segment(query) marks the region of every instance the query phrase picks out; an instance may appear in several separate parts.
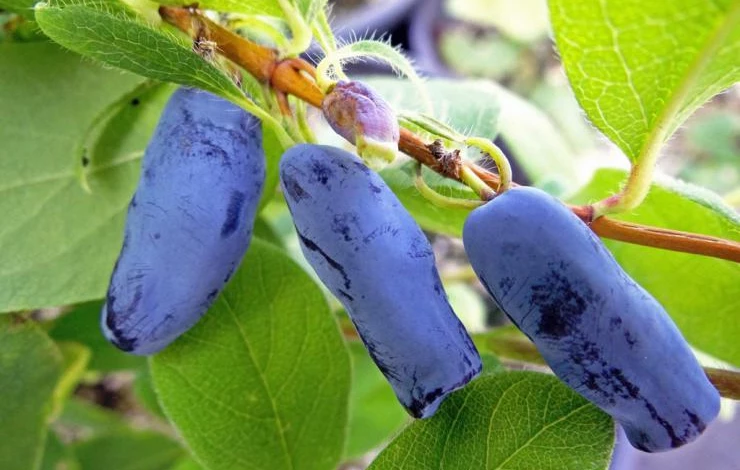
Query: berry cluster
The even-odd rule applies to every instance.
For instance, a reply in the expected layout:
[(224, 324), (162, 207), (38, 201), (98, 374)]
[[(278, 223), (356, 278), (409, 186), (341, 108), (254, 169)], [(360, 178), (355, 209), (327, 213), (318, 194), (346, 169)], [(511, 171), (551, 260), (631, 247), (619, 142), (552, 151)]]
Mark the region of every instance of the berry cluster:
[[(554, 198), (535, 188), (514, 188), (469, 214), (462, 239), (474, 270), (498, 306), (533, 341), (557, 377), (615, 418), (624, 428), (633, 446), (651, 452), (676, 448), (696, 438), (719, 411), (719, 397), (673, 322), (659, 303), (625, 273), (591, 230)], [(218, 296), (248, 248), (265, 172), (259, 121), (247, 113), (212, 94), (180, 88), (169, 101), (145, 155), (140, 183), (129, 207), (122, 250), (114, 269), (101, 322), (105, 336), (123, 351), (144, 355), (157, 353), (194, 325)], [(336, 148), (306, 144), (291, 147), (280, 160), (280, 183), (294, 222), (304, 255), (323, 283), (342, 302), (365, 346), (408, 412), (418, 419), (432, 416), (446, 396), (473, 380), (481, 371), (480, 355), (450, 305), (436, 269), (432, 249), (424, 234), (384, 181), (356, 155)], [(355, 120), (363, 118), (332, 104), (337, 118), (329, 122), (362, 130)], [(373, 102), (374, 120), (385, 109)], [(397, 132), (387, 133), (397, 140)]]

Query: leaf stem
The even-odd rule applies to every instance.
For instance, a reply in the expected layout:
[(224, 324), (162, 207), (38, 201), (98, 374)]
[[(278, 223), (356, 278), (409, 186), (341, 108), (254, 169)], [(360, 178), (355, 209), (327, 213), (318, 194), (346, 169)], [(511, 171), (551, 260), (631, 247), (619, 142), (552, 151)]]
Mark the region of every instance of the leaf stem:
[(499, 176), (499, 181), (497, 187), (497, 193), (501, 194), (510, 188), (512, 180), (512, 172), (511, 167), (507, 158), (497, 145), (488, 139), (477, 137), (470, 137), (465, 140), (466, 145), (475, 147), (490, 156), (496, 165)]
[(312, 32), (310, 27), (306, 22), (301, 13), (289, 0), (276, 0), (285, 15), (286, 21), (290, 28), (292, 36), (288, 46), (282, 51), (282, 56), (290, 58), (295, 57), (307, 50), (311, 43), (312, 37)]
[[(457, 198), (445, 196), (435, 190), (427, 185), (423, 177), (421, 164), (417, 162), (415, 166), (415, 179), (414, 177), (415, 186), (421, 195), (438, 207), (460, 209), (474, 209), (486, 203), (479, 200)], [(491, 190), (486, 186), (489, 191)]]
[(694, 87), (701, 78), (704, 71), (710, 67), (715, 56), (730, 34), (732, 34), (740, 21), (740, 3), (736, 2), (724, 21), (719, 24), (706, 41), (703, 48), (698, 52), (695, 59), (688, 67), (688, 73), (684, 76), (676, 90), (670, 97), (668, 103), (663, 107), (647, 137), (633, 165), (628, 178), (621, 192), (593, 204), (595, 219), (604, 215), (620, 213), (629, 211), (640, 205), (648, 194), (653, 177), (654, 168), (660, 153), (663, 144), (675, 129), (674, 117), (679, 114)]
[(479, 178), (475, 172), (471, 170), (468, 166), (462, 165), (460, 168), (460, 180), (478, 194), (481, 200), (488, 201), (494, 198), (496, 194), (489, 185), (486, 184), (483, 180)]
[[(268, 83), (277, 90), (294, 96), (316, 107), (321, 107), (323, 94), (314, 81), (299, 71), (314, 68), (306, 62), (301, 70), (293, 62), (303, 60), (279, 61), (275, 51), (247, 40), (204, 18), (203, 20), (208, 26), (211, 39), (218, 44), (220, 52), (262, 82)], [(604, 237), (641, 245), (714, 257), (740, 263), (740, 243), (713, 237), (622, 222), (602, 217), (595, 221), (591, 210), (581, 207), (574, 207), (574, 212), (592, 227), (594, 232)], [(399, 150), (444, 176), (448, 177), (431, 151), (429, 145), (408, 129), (400, 128)], [(190, 30), (192, 12), (187, 9), (163, 6), (159, 9), (161, 17), (185, 32)], [(499, 177), (475, 164), (464, 162), (465, 174), (472, 173), (492, 189), (498, 187)]]

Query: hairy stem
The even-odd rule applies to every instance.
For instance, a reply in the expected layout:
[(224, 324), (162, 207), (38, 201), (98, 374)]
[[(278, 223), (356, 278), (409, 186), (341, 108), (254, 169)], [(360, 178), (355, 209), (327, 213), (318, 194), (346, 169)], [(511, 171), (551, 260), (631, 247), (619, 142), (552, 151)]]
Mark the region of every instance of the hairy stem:
[[(219, 52), (247, 71), (261, 82), (269, 83), (275, 89), (294, 96), (316, 107), (321, 107), (323, 94), (314, 81), (300, 71), (314, 68), (301, 59), (279, 60), (276, 52), (239, 36), (202, 16), (201, 21), (208, 27), (211, 40), (218, 44)], [(719, 258), (740, 263), (740, 243), (719, 238), (628, 223), (602, 217), (594, 221), (594, 210), (589, 207), (572, 207), (573, 211), (587, 223), (598, 235), (634, 244)], [(401, 128), (399, 150), (446, 177), (461, 180), (446, 173), (432, 153), (428, 144), (408, 129)], [(159, 10), (163, 19), (190, 34), (191, 17), (198, 14), (188, 9), (163, 6)], [(491, 188), (497, 188), (499, 183), (498, 176), (472, 163), (464, 162), (463, 167), (468, 169)], [(297, 62), (302, 62), (302, 66), (297, 66)]]
[[(422, 165), (417, 162), (415, 170), (415, 186), (421, 195), (438, 207), (464, 209), (473, 209), (485, 203), (481, 200), (465, 199), (445, 196), (428, 186), (424, 180), (422, 173)], [(486, 186), (487, 189), (491, 189)]]

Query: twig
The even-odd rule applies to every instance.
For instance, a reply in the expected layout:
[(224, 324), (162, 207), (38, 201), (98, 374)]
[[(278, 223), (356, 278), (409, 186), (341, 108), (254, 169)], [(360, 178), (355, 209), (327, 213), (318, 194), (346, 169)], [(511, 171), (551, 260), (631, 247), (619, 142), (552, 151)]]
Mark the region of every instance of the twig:
[[(218, 46), (219, 52), (246, 70), (258, 80), (269, 84), (279, 92), (292, 95), (316, 107), (321, 107), (323, 95), (317, 85), (309, 76), (314, 69), (311, 65), (301, 59), (278, 60), (277, 52), (248, 40), (238, 35), (200, 15), (194, 9), (160, 6), (159, 11), (162, 18), (188, 34), (192, 33), (192, 18), (197, 15), (202, 25), (208, 28), (209, 36)], [(570, 208), (600, 236), (634, 244), (713, 257), (740, 263), (740, 243), (720, 238), (647, 226), (601, 217), (594, 221), (591, 206), (578, 206)], [(459, 181), (459, 176), (447, 174), (430, 150), (429, 145), (413, 132), (401, 128), (399, 150), (444, 176)], [(469, 161), (462, 164), (493, 189), (497, 188), (499, 183), (498, 176)]]

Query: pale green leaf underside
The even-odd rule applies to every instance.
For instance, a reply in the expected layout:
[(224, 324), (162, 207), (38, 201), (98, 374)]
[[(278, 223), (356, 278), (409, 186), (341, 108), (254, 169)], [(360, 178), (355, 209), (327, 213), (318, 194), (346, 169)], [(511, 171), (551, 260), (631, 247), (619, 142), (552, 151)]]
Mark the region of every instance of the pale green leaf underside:
[(81, 166), (80, 143), (89, 125), (101, 111), (142, 83), (142, 79), (119, 71), (106, 70), (50, 43), (0, 45), (0, 131), (0, 215), (4, 221), (0, 229), (0, 312), (59, 305), (103, 297), (122, 238), (123, 217), (138, 177), (139, 160), (169, 91), (152, 91), (146, 96), (139, 96), (139, 105), (127, 103), (110, 121), (103, 123), (99, 142), (88, 149), (90, 194), (84, 191), (76, 175), (76, 168)]
[[(737, 316), (740, 311), (740, 264), (718, 259), (605, 240), (607, 246), (624, 269), (663, 305), (692, 345), (705, 352), (735, 365), (740, 365), (740, 323)], [(665, 179), (663, 184), (654, 184), (645, 202), (634, 213), (615, 217), (625, 220), (648, 225), (704, 234), (740, 241), (740, 217), (722, 202), (720, 198), (703, 189)], [(626, 175), (621, 170), (602, 170), (597, 172), (592, 182), (571, 201), (580, 204), (593, 202), (614, 193)]]
[(414, 422), (401, 433), (379, 456), (371, 466), (370, 470), (390, 470), (521, 469), (560, 470), (565, 469), (594, 470), (607, 468), (614, 440), (614, 426), (611, 418), (551, 376), (532, 372), (503, 372), (481, 377), (448, 398), (433, 418)]
[(345, 442), (350, 375), (349, 356), (335, 320), (329, 311), (324, 295), (306, 273), (283, 253), (265, 242), (253, 240), (250, 249), (234, 277), (213, 306), (198, 324), (150, 362), (154, 383), (164, 410), (199, 461), (211, 470), (252, 469), (334, 469), (339, 462)]
[(578, 100), (592, 122), (625, 152), (633, 162), (654, 152), (690, 114), (712, 96), (740, 80), (740, 0), (678, 0), (659, 2), (646, 2), (638, 0), (590, 0), (584, 1), (550, 0), (551, 19), (556, 41), (565, 69)]

